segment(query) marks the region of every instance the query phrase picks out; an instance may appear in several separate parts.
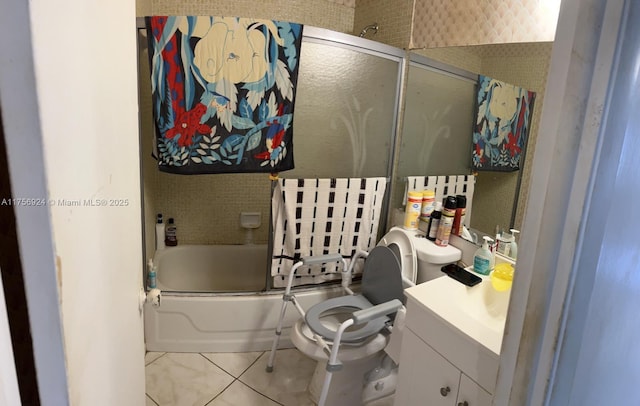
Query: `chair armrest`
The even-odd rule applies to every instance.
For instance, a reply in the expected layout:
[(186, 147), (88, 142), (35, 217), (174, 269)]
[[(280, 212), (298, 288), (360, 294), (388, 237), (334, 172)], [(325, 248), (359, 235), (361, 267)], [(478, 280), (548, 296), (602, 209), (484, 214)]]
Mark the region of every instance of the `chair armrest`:
[(326, 255), (312, 256), (308, 257), (304, 257), (300, 259), (304, 265), (323, 264), (321, 263), (337, 262), (342, 261), (342, 254), (328, 254)]
[(372, 320), (395, 312), (399, 310), (403, 305), (401, 301), (397, 299), (393, 299), (393, 300), (379, 304), (370, 308), (365, 309), (357, 311), (352, 314), (353, 325), (358, 325)]
[(290, 295), (291, 288), (294, 276), (298, 268), (305, 265), (310, 265), (334, 262), (339, 262), (342, 264), (343, 280), (343, 287), (344, 285), (344, 272), (347, 267), (346, 261), (344, 259), (341, 254), (328, 254), (326, 255), (312, 256), (300, 258), (298, 262), (294, 263), (292, 267), (289, 272), (285, 293), (286, 297)]

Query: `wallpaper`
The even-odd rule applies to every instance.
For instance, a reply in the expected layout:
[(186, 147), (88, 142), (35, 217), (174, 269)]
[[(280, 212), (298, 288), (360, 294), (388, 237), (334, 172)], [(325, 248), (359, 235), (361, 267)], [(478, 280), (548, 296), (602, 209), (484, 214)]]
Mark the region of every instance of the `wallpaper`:
[(415, 4), (410, 48), (429, 48), (453, 46), (504, 43), (550, 41), (554, 40), (560, 2), (548, 0), (513, 0), (509, 1), (499, 0), (415, 0)]

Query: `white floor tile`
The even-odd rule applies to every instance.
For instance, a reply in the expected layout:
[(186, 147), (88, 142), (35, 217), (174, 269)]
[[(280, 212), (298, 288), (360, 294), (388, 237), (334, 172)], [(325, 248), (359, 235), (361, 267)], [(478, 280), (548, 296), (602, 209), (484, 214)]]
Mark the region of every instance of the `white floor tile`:
[(148, 352), (146, 353), (145, 354), (145, 365), (149, 365), (150, 363), (154, 361), (166, 353), (162, 352)]
[(236, 381), (231, 385), (220, 395), (206, 406), (278, 406), (278, 403), (274, 402), (268, 398), (256, 392), (241, 382), (240, 381)]
[(244, 353), (202, 353), (202, 355), (206, 357), (222, 369), (237, 378), (252, 365), (263, 352), (246, 352)]
[(235, 379), (198, 353), (167, 353), (146, 367), (146, 393), (161, 406), (203, 406), (209, 402)]
[(275, 367), (273, 373), (266, 373), (265, 368), (268, 361), (269, 353), (264, 353), (239, 379), (250, 387), (274, 400), (287, 406), (312, 406), (313, 404), (308, 397), (307, 388), (315, 368), (316, 362), (305, 356), (296, 349), (286, 349), (277, 351), (275, 362)]

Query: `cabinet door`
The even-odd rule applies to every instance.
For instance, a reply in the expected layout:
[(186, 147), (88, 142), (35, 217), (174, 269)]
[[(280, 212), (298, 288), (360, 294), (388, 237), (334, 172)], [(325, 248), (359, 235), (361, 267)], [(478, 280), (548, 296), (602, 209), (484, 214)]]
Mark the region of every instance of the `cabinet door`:
[(409, 329), (404, 330), (399, 366), (398, 385), (395, 397), (394, 406), (455, 406), (461, 372), (420, 339)]
[(492, 395), (487, 392), (481, 387), (463, 373), (461, 376), (457, 401), (456, 406), (491, 406), (492, 402)]

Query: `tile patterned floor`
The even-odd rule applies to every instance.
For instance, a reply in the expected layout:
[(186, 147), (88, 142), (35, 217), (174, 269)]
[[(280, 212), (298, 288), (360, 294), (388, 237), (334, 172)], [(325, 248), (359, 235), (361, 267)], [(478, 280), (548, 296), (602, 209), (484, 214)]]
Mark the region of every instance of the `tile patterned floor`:
[(315, 367), (315, 362), (293, 349), (279, 350), (276, 356), (276, 367), (273, 373), (267, 375), (265, 368), (268, 358), (268, 352), (231, 353), (147, 353), (145, 357), (147, 406), (246, 406), (250, 405), (261, 406), (312, 406), (313, 404), (307, 397), (306, 388)]
[[(145, 355), (146, 373), (146, 406), (314, 406), (308, 397), (306, 389), (315, 368), (315, 362), (303, 355), (296, 349), (277, 350), (274, 373), (265, 373), (265, 367), (269, 357), (269, 352), (227, 353), (162, 353), (150, 352)], [(392, 406), (392, 400), (387, 400), (369, 406)]]

